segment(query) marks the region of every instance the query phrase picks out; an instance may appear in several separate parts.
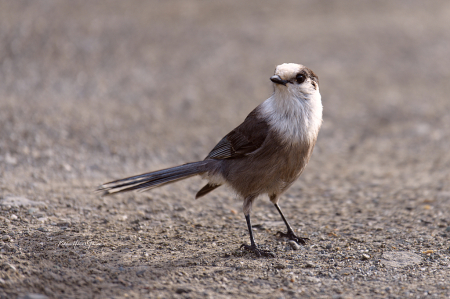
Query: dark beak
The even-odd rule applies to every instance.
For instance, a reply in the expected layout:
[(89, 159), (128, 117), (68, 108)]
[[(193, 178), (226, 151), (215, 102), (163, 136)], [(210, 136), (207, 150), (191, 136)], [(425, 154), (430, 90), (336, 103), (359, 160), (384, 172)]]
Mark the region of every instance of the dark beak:
[(285, 80), (282, 80), (280, 76), (276, 75), (275, 75), (271, 77), (270, 76), (270, 80), (275, 83), (278, 84), (280, 84), (286, 86), (286, 84), (289, 82)]

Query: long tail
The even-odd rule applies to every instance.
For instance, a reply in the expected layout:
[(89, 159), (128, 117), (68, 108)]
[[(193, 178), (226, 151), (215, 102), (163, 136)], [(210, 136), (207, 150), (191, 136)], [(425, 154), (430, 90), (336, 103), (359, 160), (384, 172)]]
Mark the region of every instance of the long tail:
[(97, 190), (103, 192), (103, 196), (112, 194), (140, 189), (144, 191), (148, 190), (191, 177), (203, 173), (207, 171), (206, 167), (207, 161), (199, 161), (178, 166), (147, 173), (118, 180), (106, 183), (100, 186)]

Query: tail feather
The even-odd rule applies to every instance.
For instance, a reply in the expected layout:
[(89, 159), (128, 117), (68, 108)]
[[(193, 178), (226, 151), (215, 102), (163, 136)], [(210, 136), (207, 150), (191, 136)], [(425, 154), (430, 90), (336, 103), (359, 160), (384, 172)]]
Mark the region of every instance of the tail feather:
[(212, 191), (221, 186), (220, 184), (214, 184), (208, 183), (208, 184), (204, 186), (201, 190), (198, 191), (195, 198), (197, 199), (203, 196)]
[(181, 180), (206, 172), (206, 161), (199, 161), (165, 169), (117, 180), (103, 184), (98, 189), (98, 191), (103, 192), (103, 196), (123, 192), (141, 189), (143, 191), (148, 190)]

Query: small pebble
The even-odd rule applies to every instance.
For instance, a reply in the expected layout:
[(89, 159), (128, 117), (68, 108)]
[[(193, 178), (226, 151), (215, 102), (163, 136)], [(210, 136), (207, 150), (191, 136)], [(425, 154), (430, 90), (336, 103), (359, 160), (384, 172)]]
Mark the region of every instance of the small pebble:
[(6, 243), (3, 247), (2, 252), (16, 252), (16, 249), (14, 247), (10, 246), (7, 244)]
[(366, 254), (362, 254), (362, 260), (369, 260), (371, 258), (370, 255)]
[(32, 214), (36, 212), (37, 211), (39, 210), (35, 208), (31, 208), (28, 210), (28, 214)]
[(19, 298), (28, 299), (47, 299), (49, 298), (45, 295), (41, 294), (28, 293), (30, 294), (26, 294), (25, 296)]
[(290, 246), (293, 250), (298, 250), (300, 249), (300, 245), (296, 242), (292, 240), (291, 240), (288, 242)]
[(56, 226), (63, 227), (69, 227), (70, 225), (70, 223), (66, 221), (62, 221), (64, 222), (59, 222), (55, 224)]
[(190, 288), (182, 287), (177, 289), (176, 288), (176, 293), (179, 294), (188, 293), (192, 291)]
[(147, 270), (139, 270), (141, 271), (137, 271), (136, 274), (138, 276), (143, 276), (146, 271)]
[(311, 262), (307, 261), (305, 265), (307, 268), (314, 268), (317, 266)]
[(2, 237), (2, 241), (3, 241), (7, 242), (11, 240), (11, 237), (9, 235), (5, 235)]
[(15, 272), (17, 271), (16, 267), (8, 263), (3, 263), (5, 264), (2, 264), (1, 268), (7, 271), (9, 270), (13, 270), (11, 271)]
[(11, 220), (17, 220), (18, 218), (18, 216), (14, 214), (13, 213), (10, 217)]

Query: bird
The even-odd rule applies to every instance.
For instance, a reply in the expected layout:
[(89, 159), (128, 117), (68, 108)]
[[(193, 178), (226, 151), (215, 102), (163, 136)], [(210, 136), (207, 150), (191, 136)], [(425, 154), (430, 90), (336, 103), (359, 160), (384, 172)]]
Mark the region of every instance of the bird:
[(280, 196), (299, 178), (309, 161), (315, 145), (322, 122), (323, 107), (319, 90), (319, 80), (317, 75), (310, 69), (300, 64), (292, 63), (283, 63), (275, 68), (274, 75), (270, 77), (273, 87), (273, 94), (249, 113), (242, 123), (222, 138), (203, 160), (112, 181), (101, 185), (97, 190), (104, 195), (108, 195), (135, 190), (145, 191), (192, 177), (198, 175), (209, 182), (197, 192), (195, 199), (202, 197), (223, 185), (230, 187), (243, 202), (243, 213), (245, 217), (251, 245), (244, 244), (240, 247), (260, 257), (275, 257), (273, 252), (259, 248), (255, 242), (250, 215), (254, 201), (261, 195), (267, 194), (280, 215), (287, 229), (286, 233), (280, 232), (276, 234), (304, 245), (309, 238), (297, 237), (282, 211), (279, 205)]

